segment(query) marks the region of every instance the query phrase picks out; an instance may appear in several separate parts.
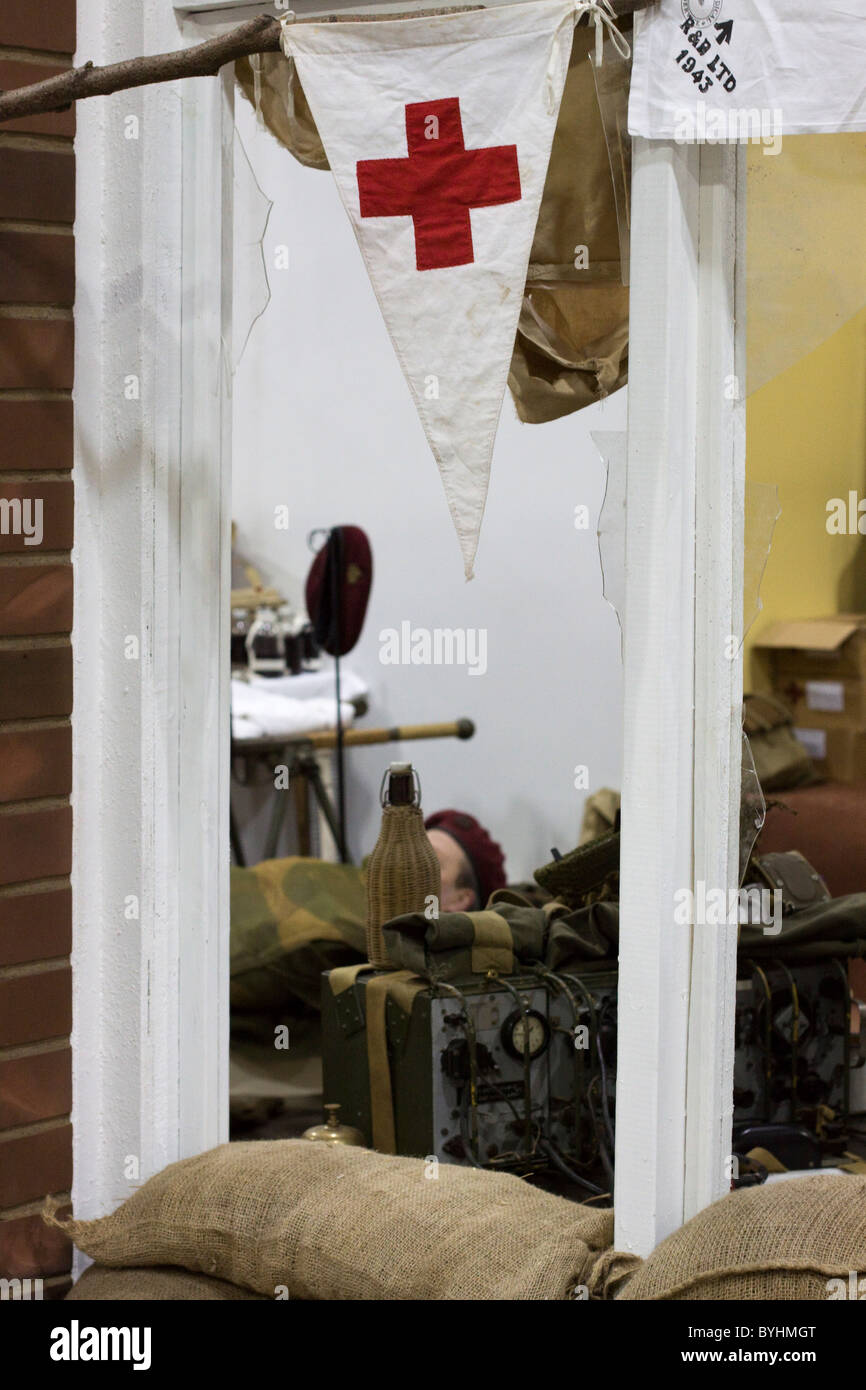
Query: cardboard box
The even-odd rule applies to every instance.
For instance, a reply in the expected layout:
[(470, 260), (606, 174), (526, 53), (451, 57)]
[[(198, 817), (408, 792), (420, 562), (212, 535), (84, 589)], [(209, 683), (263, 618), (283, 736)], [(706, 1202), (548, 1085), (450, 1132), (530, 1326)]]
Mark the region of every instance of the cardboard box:
[(813, 759), (817, 773), (831, 780), (846, 783), (866, 782), (866, 729), (857, 730), (842, 728), (824, 729), (813, 727), (799, 727), (795, 725), (793, 732)]
[(781, 622), (773, 625), (756, 640), (755, 646), (765, 652), (774, 694), (791, 709), (795, 726), (804, 729), (860, 731), (866, 729), (866, 614), (845, 614), (827, 618)]

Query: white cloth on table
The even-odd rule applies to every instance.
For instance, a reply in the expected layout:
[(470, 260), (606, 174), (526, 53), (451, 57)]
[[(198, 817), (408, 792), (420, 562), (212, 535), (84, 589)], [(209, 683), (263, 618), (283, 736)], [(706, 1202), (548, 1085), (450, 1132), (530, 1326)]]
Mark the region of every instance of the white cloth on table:
[[(269, 692), (287, 696), (295, 700), (307, 700), (321, 696), (335, 698), (335, 678), (333, 664), (317, 671), (304, 671), (299, 674), (274, 677), (251, 677), (249, 682), (257, 687), (266, 687)], [(341, 701), (345, 702), (369, 696), (369, 684), (353, 671), (341, 666), (340, 675), (340, 691)]]
[[(337, 719), (337, 703), (334, 698), (320, 695), (309, 698), (295, 698), (274, 687), (285, 686), (288, 682), (282, 678), (263, 679), (247, 681), (233, 679), (231, 685), (232, 737), (237, 740), (252, 739), (267, 737), (290, 737), (314, 731), (335, 728)], [(342, 723), (347, 727), (352, 724), (355, 716), (354, 705), (341, 700)], [(303, 677), (291, 677), (292, 682)]]

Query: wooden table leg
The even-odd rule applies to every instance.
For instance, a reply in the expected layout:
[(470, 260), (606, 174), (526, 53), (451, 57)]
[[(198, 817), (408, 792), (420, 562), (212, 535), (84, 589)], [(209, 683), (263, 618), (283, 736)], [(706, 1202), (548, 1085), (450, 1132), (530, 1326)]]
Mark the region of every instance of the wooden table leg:
[(306, 773), (302, 764), (295, 764), (292, 780), (298, 843), (298, 853), (303, 857), (308, 857), (312, 854), (311, 843), (311, 828), (309, 798), (309, 788)]
[(235, 865), (239, 867), (246, 867), (246, 862), (238, 827), (234, 811), (230, 802), (229, 817), (230, 845), (234, 857)]

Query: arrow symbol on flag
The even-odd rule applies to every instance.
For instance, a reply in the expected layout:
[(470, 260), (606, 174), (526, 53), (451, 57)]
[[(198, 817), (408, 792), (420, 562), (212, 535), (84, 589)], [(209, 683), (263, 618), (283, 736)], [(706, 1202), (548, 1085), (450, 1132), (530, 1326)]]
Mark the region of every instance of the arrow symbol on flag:
[(731, 44), (732, 33), (734, 21), (730, 20), (717, 23), (714, 26), (717, 32), (717, 42), (720, 46), (723, 43)]

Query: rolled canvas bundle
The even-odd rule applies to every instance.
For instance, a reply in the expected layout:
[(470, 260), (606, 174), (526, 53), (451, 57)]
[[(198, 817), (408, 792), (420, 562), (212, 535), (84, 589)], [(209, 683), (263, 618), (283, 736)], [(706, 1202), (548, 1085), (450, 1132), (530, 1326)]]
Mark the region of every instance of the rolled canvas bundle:
[(542, 908), (532, 907), (511, 890), (494, 893), (486, 910), (443, 914), (430, 920), (422, 913), (411, 913), (390, 919), (383, 929), (386, 950), (395, 967), (410, 970), (434, 982), (465, 978), (494, 969), (506, 975), (542, 962), (548, 969), (579, 969), (584, 972), (615, 965), (618, 925), (618, 905), (602, 902), (574, 911), (557, 902)]

